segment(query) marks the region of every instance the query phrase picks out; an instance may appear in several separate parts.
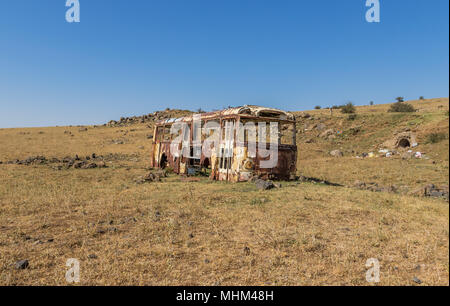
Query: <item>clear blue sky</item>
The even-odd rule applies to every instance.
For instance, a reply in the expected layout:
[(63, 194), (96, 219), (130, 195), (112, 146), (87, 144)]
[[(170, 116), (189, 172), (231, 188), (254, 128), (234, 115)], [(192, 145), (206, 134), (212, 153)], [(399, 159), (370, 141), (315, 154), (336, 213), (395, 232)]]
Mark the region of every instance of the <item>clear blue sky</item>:
[(381, 23), (366, 23), (365, 18), (365, 0), (81, 0), (81, 22), (69, 24), (65, 19), (65, 0), (0, 0), (0, 127), (43, 126), (78, 124), (98, 124), (124, 116), (144, 114), (168, 107), (172, 108), (212, 110), (232, 105), (255, 104), (291, 110), (307, 110), (317, 105), (328, 106), (343, 103), (350, 100), (359, 105), (390, 102), (398, 95), (413, 100), (422, 95), (426, 97), (449, 97), (449, 0), (381, 0)]

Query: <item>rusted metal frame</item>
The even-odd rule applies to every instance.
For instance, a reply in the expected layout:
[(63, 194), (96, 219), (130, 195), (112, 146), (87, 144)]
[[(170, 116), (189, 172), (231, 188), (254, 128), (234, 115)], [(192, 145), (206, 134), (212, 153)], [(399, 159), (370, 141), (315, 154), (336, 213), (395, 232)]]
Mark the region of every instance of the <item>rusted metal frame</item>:
[[(235, 123), (239, 123), (241, 119), (254, 120), (256, 121), (261, 120), (269, 122), (275, 122), (296, 124), (296, 120), (283, 119), (242, 114), (230, 114), (224, 115), (222, 110), (221, 112), (206, 113), (201, 115), (201, 119), (205, 123), (212, 120), (219, 120), (221, 132), (224, 132), (223, 122), (228, 119), (234, 119)], [(290, 166), (296, 162), (297, 152), (295, 126), (292, 137), (292, 141), (293, 145), (279, 144), (282, 151), (291, 151), (292, 158), (286, 156), (285, 166), (288, 168), (284, 169), (280, 169), (275, 173), (271, 170), (272, 173), (277, 175), (281, 172), (286, 171), (286, 178), (293, 171)], [(237, 133), (238, 133), (237, 129), (234, 130), (233, 157), (234, 155), (234, 150), (238, 144)], [(220, 165), (213, 171), (211, 176), (220, 179)], [(155, 125), (158, 127), (163, 127), (163, 129), (167, 126), (171, 126), (174, 122), (170, 123), (162, 122)], [(192, 126), (193, 117), (182, 118), (181, 121), (186, 122)], [(254, 172), (262, 172), (260, 168), (258, 170), (256, 167), (259, 163), (260, 159), (257, 158)], [(191, 144), (193, 139), (193, 130), (191, 129), (190, 138)], [(248, 146), (250, 142), (244, 140), (244, 146)], [(156, 127), (154, 137), (157, 143), (156, 131)], [(223, 144), (221, 136), (219, 145)], [(227, 168), (227, 180), (229, 179), (228, 172), (229, 172)], [(231, 169), (232, 165), (229, 161), (229, 168)], [(164, 146), (161, 143), (159, 149)], [(239, 141), (240, 146), (243, 143)], [(285, 156), (283, 152), (281, 156)], [(212, 163), (210, 168), (213, 168)], [(256, 145), (258, 145), (257, 141)]]

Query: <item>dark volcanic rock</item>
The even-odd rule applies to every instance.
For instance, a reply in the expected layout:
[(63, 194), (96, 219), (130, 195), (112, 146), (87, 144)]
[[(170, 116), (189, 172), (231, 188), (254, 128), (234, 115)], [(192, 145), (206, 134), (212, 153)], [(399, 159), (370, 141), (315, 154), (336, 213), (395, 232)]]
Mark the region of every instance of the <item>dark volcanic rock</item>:
[(26, 260), (21, 260), (16, 262), (15, 265), (16, 269), (27, 269), (29, 266), (29, 261), (25, 259)]
[(78, 169), (84, 167), (86, 164), (86, 162), (82, 161), (77, 161), (73, 163), (73, 168)]

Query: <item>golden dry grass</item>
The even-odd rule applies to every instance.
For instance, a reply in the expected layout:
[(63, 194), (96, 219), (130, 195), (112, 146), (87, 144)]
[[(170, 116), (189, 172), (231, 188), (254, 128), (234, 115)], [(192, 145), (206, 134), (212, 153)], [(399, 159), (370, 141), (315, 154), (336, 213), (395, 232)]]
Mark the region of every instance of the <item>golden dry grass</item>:
[[(345, 187), (333, 187), (320, 184), (284, 182), (282, 188), (263, 192), (250, 183), (213, 182), (203, 177), (198, 181), (188, 181), (173, 175), (161, 182), (135, 185), (134, 179), (147, 171), (151, 141), (145, 137), (152, 132), (144, 123), (127, 127), (90, 127), (83, 133), (77, 127), (60, 127), (25, 129), (0, 129), (0, 161), (23, 159), (31, 155), (62, 158), (67, 155), (79, 155), (120, 153), (117, 158), (108, 161), (108, 168), (55, 170), (48, 165), (18, 165), (0, 164), (0, 285), (65, 285), (66, 260), (73, 257), (81, 260), (81, 285), (369, 285), (365, 279), (367, 258), (377, 258), (381, 265), (381, 285), (415, 285), (412, 277), (417, 277), (426, 285), (449, 285), (449, 202), (439, 199), (410, 197), (406, 194), (376, 193)], [(395, 128), (414, 121), (419, 135), (438, 129), (448, 132), (448, 100), (415, 102), (421, 109), (419, 113), (399, 116), (384, 113), (388, 106), (359, 107), (356, 124), (366, 124), (363, 132), (353, 138), (339, 140), (347, 156), (340, 159), (330, 158), (327, 153), (336, 143), (320, 140), (309, 145), (301, 142), (314, 134), (299, 134), (299, 174), (317, 177), (344, 184), (350, 184), (357, 179), (385, 184), (394, 183), (412, 188), (427, 183), (448, 184), (448, 140), (435, 144), (419, 145), (436, 163), (425, 160), (372, 159), (356, 160), (348, 151), (365, 151), (389, 138), (393, 127), (380, 124), (379, 120), (395, 121)], [(309, 112), (330, 126), (347, 128), (355, 124), (336, 112), (331, 120), (326, 110)], [(31, 265), (25, 270), (16, 270), (13, 265), (20, 259), (28, 259)], [(113, 144), (115, 139), (122, 139), (124, 144)], [(98, 258), (88, 258), (93, 253)]]

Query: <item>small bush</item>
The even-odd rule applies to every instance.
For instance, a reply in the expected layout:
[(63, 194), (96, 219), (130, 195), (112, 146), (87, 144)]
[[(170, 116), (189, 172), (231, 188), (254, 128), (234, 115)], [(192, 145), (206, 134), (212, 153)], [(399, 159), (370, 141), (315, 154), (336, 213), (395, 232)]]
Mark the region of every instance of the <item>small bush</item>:
[(447, 139), (447, 135), (444, 133), (431, 133), (426, 136), (426, 143), (432, 143), (434, 144), (446, 139)]
[(398, 102), (393, 104), (392, 104), (388, 112), (414, 112), (416, 111), (414, 107), (412, 105), (405, 103)]
[(424, 100), (424, 96), (420, 96), (419, 99), (420, 100)]
[(352, 102), (350, 102), (345, 105), (340, 107), (342, 113), (347, 114), (351, 114), (356, 112), (356, 108), (354, 106)]
[(347, 119), (351, 121), (354, 121), (357, 117), (357, 115), (355, 114), (350, 114)]
[(316, 111), (317, 110), (320, 110), (321, 108), (321, 106), (315, 106)]
[(404, 102), (404, 97), (398, 97), (396, 98), (397, 102)]

